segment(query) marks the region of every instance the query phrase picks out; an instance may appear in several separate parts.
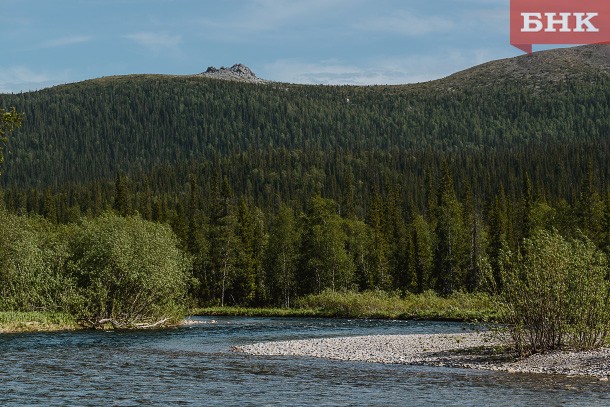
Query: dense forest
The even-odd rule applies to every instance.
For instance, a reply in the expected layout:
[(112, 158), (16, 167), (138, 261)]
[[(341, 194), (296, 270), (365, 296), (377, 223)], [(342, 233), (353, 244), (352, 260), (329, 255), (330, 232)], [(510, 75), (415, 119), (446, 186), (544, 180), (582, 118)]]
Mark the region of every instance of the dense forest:
[[(189, 285), (192, 298), (200, 304), (290, 305), (296, 297), (328, 290), (383, 290), (404, 293), (434, 290), (443, 295), (458, 291), (503, 290), (499, 258), (504, 250), (520, 251), (523, 240), (539, 230), (557, 230), (562, 236), (588, 238), (601, 250), (610, 251), (610, 76), (607, 71), (588, 69), (584, 61), (578, 75), (555, 78), (546, 76), (525, 83), (509, 76), (460, 82), (459, 76), (417, 85), (353, 87), (239, 83), (206, 78), (147, 75), (104, 78), (22, 94), (0, 95), (0, 107), (14, 107), (25, 115), (23, 126), (8, 138), (2, 172), (3, 203), (9, 213), (27, 216), (52, 228), (68, 227), (111, 215), (169, 225), (177, 237), (177, 246), (189, 256)], [(551, 51), (546, 61), (527, 68), (542, 73), (556, 62)]]

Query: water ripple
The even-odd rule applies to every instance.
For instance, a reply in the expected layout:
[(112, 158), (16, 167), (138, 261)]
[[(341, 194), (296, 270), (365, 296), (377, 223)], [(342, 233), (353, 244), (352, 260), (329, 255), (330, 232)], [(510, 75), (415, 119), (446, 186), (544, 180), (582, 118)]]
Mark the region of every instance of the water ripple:
[(76, 405), (88, 406), (111, 405), (118, 406), (183, 405), (288, 405), (345, 406), (432, 405), (463, 406), (492, 404), (497, 406), (573, 405), (610, 405), (609, 385), (592, 379), (513, 374), (456, 369), (330, 361), (309, 358), (255, 357), (229, 352), (231, 346), (263, 341), (351, 335), (460, 332), (473, 328), (464, 324), (440, 322), (259, 318), (216, 318), (216, 322), (174, 329), (142, 332), (87, 332), (4, 335), (0, 337), (0, 404), (8, 406), (35, 405), (53, 406)]

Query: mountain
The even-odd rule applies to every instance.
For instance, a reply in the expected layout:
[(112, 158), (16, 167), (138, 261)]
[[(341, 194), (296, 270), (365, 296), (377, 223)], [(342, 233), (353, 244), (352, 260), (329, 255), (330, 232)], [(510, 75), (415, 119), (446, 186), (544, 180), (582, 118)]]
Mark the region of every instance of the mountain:
[(506, 59), (492, 61), (454, 74), (437, 82), (442, 85), (461, 86), (492, 86), (500, 82), (519, 82), (524, 86), (537, 86), (543, 84), (554, 83), (567, 80), (585, 80), (599, 76), (610, 76), (610, 44), (595, 44), (576, 47), (548, 50)]
[(230, 180), (236, 194), (250, 196), (265, 205), (276, 197), (301, 202), (304, 196), (316, 192), (339, 199), (349, 178), (360, 195), (390, 182), (404, 185), (404, 196), (420, 207), (424, 201), (421, 189), (430, 175), (438, 176), (440, 163), (447, 160), (459, 188), (469, 185), (491, 195), (502, 185), (506, 192), (518, 195), (524, 171), (530, 174), (536, 187), (550, 198), (573, 201), (589, 160), (599, 169), (599, 182), (608, 175), (610, 112), (610, 45), (596, 45), (541, 52), (484, 64), (442, 79), (421, 84), (392, 86), (319, 86), (261, 82), (247, 67), (237, 64), (230, 68), (210, 68), (206, 73), (187, 76), (141, 75), (107, 77), (15, 95), (0, 95), (0, 106), (14, 106), (25, 113), (25, 126), (9, 139), (1, 183), (7, 188), (40, 190), (96, 182), (113, 182), (118, 172), (176, 194), (194, 174), (209, 186), (213, 176), (219, 175)]
[(194, 75), (196, 76), (207, 77), (216, 79), (220, 79), (254, 83), (267, 83), (268, 81), (258, 78), (251, 69), (244, 65), (238, 63), (228, 68), (224, 67), (218, 68), (211, 66), (205, 72)]
[[(107, 77), (16, 95), (0, 95), (0, 105), (25, 112), (25, 126), (9, 137), (0, 182), (6, 213), (32, 214), (39, 231), (54, 230), (53, 234), (23, 247), (36, 252), (24, 262), (37, 269), (49, 250), (67, 253), (56, 236), (77, 232), (77, 226), (52, 228), (36, 216), (57, 223), (78, 223), (111, 210), (122, 216), (137, 213), (146, 220), (170, 225), (178, 239), (175, 243), (193, 259), (192, 295), (202, 304), (293, 304), (294, 298), (327, 290), (387, 290), (393, 292), (423, 292), (434, 289), (443, 294), (459, 291), (501, 288), (508, 251), (521, 256), (524, 239), (546, 229), (570, 238), (586, 238), (610, 255), (610, 87), (608, 46), (589, 46), (543, 52), (484, 64), (437, 81), (400, 86), (312, 86), (259, 81), (243, 64), (189, 76), (143, 75)], [(12, 242), (12, 232), (3, 235)]]

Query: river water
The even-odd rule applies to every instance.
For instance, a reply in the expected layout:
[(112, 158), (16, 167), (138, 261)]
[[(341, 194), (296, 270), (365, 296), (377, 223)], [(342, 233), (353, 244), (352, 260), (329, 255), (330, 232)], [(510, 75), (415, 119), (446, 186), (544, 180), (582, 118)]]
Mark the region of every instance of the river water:
[[(266, 405), (365, 406), (471, 406), (610, 405), (610, 384), (591, 378), (572, 378), (479, 371), (464, 369), (375, 364), (306, 358), (256, 357), (231, 352), (231, 346), (270, 340), (376, 334), (453, 333), (471, 329), (467, 324), (440, 322), (266, 318), (215, 318), (217, 322), (166, 330), (135, 332), (88, 332), (0, 335), (0, 406), (42, 405), (97, 406), (201, 405), (262, 406)], [(212, 318), (195, 318), (210, 323)]]

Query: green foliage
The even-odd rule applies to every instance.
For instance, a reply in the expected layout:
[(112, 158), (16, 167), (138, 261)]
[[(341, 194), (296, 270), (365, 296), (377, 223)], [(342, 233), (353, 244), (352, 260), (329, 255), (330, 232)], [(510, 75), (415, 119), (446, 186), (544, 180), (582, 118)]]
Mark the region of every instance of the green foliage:
[(332, 315), (325, 314), (314, 309), (296, 308), (289, 308), (285, 307), (279, 308), (240, 307), (238, 306), (226, 306), (224, 307), (214, 307), (196, 308), (191, 311), (191, 315), (214, 316), (235, 316), (258, 317), (326, 317), (332, 317)]
[(231, 294), (234, 298), (241, 298), (243, 303), (248, 304), (260, 304), (266, 301), (266, 280), (263, 271), (263, 259), (265, 247), (267, 246), (267, 237), (263, 213), (260, 209), (251, 207), (242, 199), (239, 205), (237, 213), (238, 228), (237, 231), (243, 251), (237, 269), (236, 277), (232, 287)]
[(265, 254), (265, 262), (264, 266), (267, 275), (266, 278), (271, 302), (281, 305), (284, 307), (290, 307), (296, 296), (297, 289), (296, 284), (298, 254), (300, 237), (297, 227), (293, 210), (282, 204), (273, 222), (269, 239)]
[(128, 179), (124, 176), (119, 173), (116, 178), (115, 185), (115, 195), (113, 204), (113, 208), (119, 216), (127, 216), (131, 214), (130, 203), (129, 201), (130, 197), (128, 190)]
[(301, 241), (301, 257), (300, 261), (302, 273), (302, 278), (300, 282), (300, 294), (319, 293), (326, 289), (337, 290), (350, 289), (354, 281), (354, 264), (346, 249), (348, 237), (344, 228), (343, 220), (336, 212), (336, 203), (330, 200), (315, 196), (310, 203), (307, 215), (303, 218), (304, 226), (303, 237)]
[(375, 194), (372, 199), (369, 220), (371, 232), (371, 247), (370, 264), (368, 278), (363, 288), (368, 289), (389, 289), (393, 284), (390, 266), (391, 257), (389, 237), (386, 233), (386, 220), (384, 216), (386, 212), (383, 203), (383, 199), (379, 194)]
[[(0, 224), (0, 311), (25, 312), (61, 313), (70, 315), (92, 326), (103, 326), (106, 322), (118, 327), (134, 327), (158, 322), (171, 323), (181, 318), (185, 310), (188, 276), (190, 265), (182, 251), (177, 247), (178, 241), (168, 226), (153, 224), (135, 216), (124, 218), (108, 213), (93, 220), (83, 220), (80, 225), (59, 226), (39, 217), (19, 216), (0, 209), (0, 215), (3, 220)], [(6, 330), (27, 330), (29, 325), (22, 320), (20, 314), (6, 314)], [(63, 326), (69, 327), (72, 323), (64, 324), (60, 321), (46, 321), (38, 317), (30, 320), (34, 329)]]
[(14, 107), (7, 111), (7, 110), (0, 108), (0, 143), (2, 143), (2, 146), (0, 146), (0, 164), (4, 161), (3, 146), (7, 141), (7, 134), (11, 133), (22, 125), (24, 116), (23, 113), (18, 113)]
[(240, 236), (241, 228), (231, 186), (225, 177), (220, 185), (215, 184), (211, 194), (210, 220), (208, 229), (209, 253), (209, 278), (202, 282), (210, 293), (210, 296), (222, 306), (229, 302), (234, 304), (249, 300), (240, 296), (235, 298), (236, 291), (247, 296), (252, 294), (252, 270), (242, 269), (242, 267), (248, 268), (252, 264), (247, 264), (243, 236)]
[(187, 290), (188, 273), (190, 265), (188, 260), (178, 247), (178, 241), (168, 226), (155, 224), (144, 220), (137, 216), (119, 217), (109, 212), (95, 219), (83, 221), (70, 240), (70, 257), (67, 266), (81, 288), (83, 307), (79, 312), (81, 319), (95, 327), (109, 322), (118, 327), (134, 327), (143, 324), (151, 324), (162, 320), (175, 321), (183, 316)]
[(362, 290), (372, 289), (375, 286), (374, 281), (375, 279), (373, 274), (375, 269), (374, 265), (375, 261), (375, 254), (373, 237), (374, 233), (371, 227), (361, 220), (351, 218), (344, 220), (344, 227), (347, 237), (347, 241), (346, 250), (351, 257), (354, 267), (354, 272), (355, 284)]
[(438, 192), (438, 199), (435, 212), (436, 228), (436, 241), (434, 255), (435, 271), (433, 275), (436, 290), (445, 295), (450, 294), (459, 288), (464, 277), (464, 266), (466, 243), (469, 238), (463, 223), (462, 207), (456, 196), (451, 175), (448, 166), (444, 162), (443, 173)]
[(64, 238), (57, 226), (50, 224), (41, 218), (31, 218), (14, 215), (1, 210), (0, 215), (3, 219), (0, 223), (0, 310), (9, 311), (71, 311), (77, 299), (75, 283), (65, 272), (64, 265), (68, 252)]
[(479, 321), (494, 319), (497, 315), (493, 301), (485, 293), (469, 294), (457, 292), (447, 297), (442, 297), (431, 291), (420, 294), (411, 294), (402, 298), (396, 294), (379, 291), (353, 292), (334, 292), (329, 290), (321, 293), (307, 296), (300, 299), (297, 303), (297, 307), (303, 309), (314, 309), (322, 315), (340, 317), (410, 319), (414, 318)]
[[(339, 213), (353, 212), (361, 218), (367, 216), (365, 199), (370, 190), (383, 192), (386, 175), (391, 184), (404, 186), (407, 197), (421, 210), (429, 194), (418, 194), (426, 176), (437, 177), (442, 160), (447, 158), (459, 196), (466, 179), (485, 196), (493, 196), (502, 184), (508, 196), (519, 195), (523, 172), (530, 173), (534, 194), (541, 186), (550, 198), (574, 198), (571, 189), (584, 181), (588, 159), (597, 168), (604, 166), (610, 147), (607, 132), (610, 114), (608, 77), (575, 79), (558, 82), (543, 82), (532, 88), (519, 83), (470, 88), (450, 87), (442, 83), (389, 87), (348, 87), (280, 85), (259, 86), (194, 77), (138, 76), (94, 80), (17, 95), (0, 95), (0, 105), (14, 106), (28, 115), (19, 136), (8, 141), (12, 156), (1, 181), (4, 186), (47, 188), (72, 182), (83, 186), (100, 181), (112, 206), (114, 187), (111, 182), (121, 172), (135, 183), (146, 177), (152, 195), (168, 192), (176, 198), (193, 174), (201, 187), (208, 191), (218, 165), (238, 195), (252, 196), (254, 204), (267, 212), (278, 193), (283, 202), (302, 205), (316, 192), (345, 205)], [(163, 199), (154, 202), (162, 210)], [(498, 175), (486, 179), (486, 173)]]
[[(149, 75), (105, 78), (16, 95), (0, 95), (0, 104), (25, 112), (28, 118), (17, 136), (8, 139), (11, 157), (0, 180), (8, 212), (32, 215), (26, 223), (40, 214), (52, 224), (87, 223), (107, 210), (125, 216), (138, 213), (146, 220), (171, 226), (180, 247), (193, 258), (189, 290), (196, 305), (293, 305), (297, 295), (344, 290), (382, 290), (406, 295), (436, 289), (440, 295), (486, 289), (498, 295), (504, 290), (503, 253), (527, 254), (522, 239), (553, 227), (566, 237), (578, 236), (578, 229), (602, 250), (610, 251), (610, 203), (607, 162), (610, 151), (610, 82), (607, 75), (593, 76), (586, 74), (555, 81), (538, 80), (532, 87), (507, 80), (485, 86), (459, 86), (461, 75), (442, 81), (410, 86), (341, 87), (278, 84), (254, 85), (202, 78)], [(9, 264), (1, 272), (12, 278), (10, 300), (18, 307), (43, 295), (17, 288), (19, 279), (38, 275), (47, 287), (56, 287), (45, 270), (56, 270), (63, 286), (98, 291), (65, 271), (61, 261), (75, 246), (64, 247), (61, 230), (48, 226), (59, 238), (47, 251), (46, 232), (23, 232), (23, 240), (34, 242), (19, 249), (19, 257), (34, 259), (22, 263), (33, 273), (14, 274)], [(55, 299), (49, 307), (81, 309), (84, 305), (73, 299)], [(31, 266), (54, 257), (58, 266)], [(77, 236), (80, 226), (70, 226), (64, 233)], [(17, 264), (9, 254), (2, 261)]]
[(422, 215), (417, 215), (414, 219), (411, 225), (411, 238), (412, 244), (411, 267), (413, 268), (416, 281), (414, 292), (418, 293), (422, 293), (431, 287), (431, 274), (433, 259), (433, 245), (432, 241), (433, 237), (428, 224)]
[(580, 350), (594, 348), (605, 344), (610, 329), (610, 284), (607, 279), (608, 269), (606, 256), (587, 238), (577, 239), (564, 239), (558, 232), (538, 231), (529, 238), (524, 240), (522, 250), (516, 253), (505, 252), (501, 264), (504, 274), (504, 284), (503, 297), (506, 309), (505, 321), (510, 327), (517, 349), (523, 353), (544, 352), (566, 346)]

